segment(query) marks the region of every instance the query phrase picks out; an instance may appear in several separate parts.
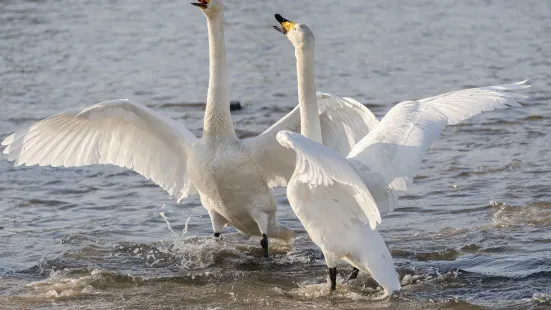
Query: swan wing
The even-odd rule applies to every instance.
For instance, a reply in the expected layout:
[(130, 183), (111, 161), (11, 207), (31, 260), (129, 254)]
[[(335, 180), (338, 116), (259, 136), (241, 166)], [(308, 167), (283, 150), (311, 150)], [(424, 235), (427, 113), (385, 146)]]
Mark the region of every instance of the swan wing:
[(424, 99), (399, 103), (386, 114), (377, 127), (361, 140), (353, 149), (348, 158), (351, 163), (362, 177), (375, 198), (382, 214), (392, 211), (399, 193), (406, 190), (419, 170), (422, 158), (434, 140), (438, 137), (445, 126), (453, 125), (483, 112), (515, 106), (520, 106), (517, 100), (525, 97), (515, 92), (530, 87), (524, 81), (517, 83), (462, 90)]
[[(351, 227), (353, 221), (360, 221), (364, 224), (369, 224), (371, 228), (375, 229), (381, 218), (372, 196), (360, 177), (355, 171), (354, 167), (343, 157), (335, 151), (327, 147), (317, 143), (297, 133), (289, 131), (281, 131), (277, 136), (277, 140), (282, 146), (295, 152), (296, 158), (295, 170), (292, 177), (293, 183), (295, 188), (301, 187), (302, 189), (298, 195), (293, 194), (293, 208), (296, 212), (297, 208), (312, 215), (306, 218), (313, 219), (313, 225), (318, 225), (328, 220), (342, 227)], [(288, 187), (288, 193), (294, 190)], [(305, 227), (310, 225), (304, 222)]]
[(298, 105), (294, 109), (257, 137), (246, 139), (243, 141), (253, 158), (258, 162), (263, 172), (269, 187), (273, 188), (280, 186), (285, 187), (294, 170), (295, 158), (294, 152), (281, 146), (276, 140), (276, 136), (279, 131), (284, 130), (296, 131), (300, 132), (300, 111)]
[[(377, 125), (378, 121), (370, 110), (362, 104), (351, 98), (341, 97), (327, 93), (317, 93), (323, 144), (333, 149), (343, 156), (348, 155), (354, 145)], [(295, 168), (294, 152), (281, 146), (276, 140), (276, 135), (282, 130), (288, 130), (300, 133), (300, 111), (297, 105), (293, 110), (257, 137), (246, 140), (246, 144), (256, 160), (261, 165), (270, 187), (286, 186)]]
[(140, 104), (121, 99), (97, 104), (82, 110), (72, 110), (61, 113), (36, 123), (7, 137), (1, 144), (6, 146), (3, 153), (8, 155), (8, 160), (15, 161), (15, 165), (65, 167), (74, 167), (97, 164), (111, 164), (131, 169), (151, 180), (180, 201), (189, 195), (197, 193), (187, 176), (186, 169), (188, 151), (197, 139), (188, 129), (169, 118)]
[(320, 122), (322, 133), (322, 141), (324, 145), (336, 151), (344, 157), (346, 157), (357, 143), (377, 126), (379, 122), (373, 113), (365, 106), (359, 102), (351, 98), (345, 97), (341, 97), (328, 93), (324, 93), (318, 92), (317, 94), (320, 113)]

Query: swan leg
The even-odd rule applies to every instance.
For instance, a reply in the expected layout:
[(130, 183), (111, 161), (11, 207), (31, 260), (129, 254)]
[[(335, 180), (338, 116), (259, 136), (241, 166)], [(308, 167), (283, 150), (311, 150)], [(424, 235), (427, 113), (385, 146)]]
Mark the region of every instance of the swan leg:
[(255, 220), (257, 224), (262, 235), (262, 238), (260, 242), (262, 249), (263, 247), (264, 253), (264, 258), (268, 258), (269, 254), (268, 247), (268, 239), (267, 232), (269, 217), (269, 215), (263, 212), (255, 212), (254, 216), (253, 217)]
[(336, 284), (337, 276), (337, 268), (336, 268), (339, 261), (340, 260), (338, 256), (330, 252), (325, 252), (326, 251), (323, 252), (327, 267), (328, 267), (328, 272), (330, 284), (330, 292), (331, 294), (336, 290), (337, 282)]
[(268, 246), (268, 239), (266, 234), (263, 234), (263, 238), (262, 238), (260, 243), (264, 251), (264, 258), (268, 258), (269, 257)]
[(335, 267), (333, 268), (328, 268), (328, 272), (330, 280), (330, 291), (332, 292), (336, 290), (337, 269), (336, 267)]
[(360, 270), (357, 268), (355, 267), (354, 266), (352, 271), (348, 276), (345, 281), (346, 282), (357, 278), (358, 275)]
[(226, 224), (227, 222), (225, 218), (216, 212), (214, 211), (209, 210), (208, 212), (210, 217), (213, 230), (215, 238), (219, 238), (221, 235), (221, 231)]

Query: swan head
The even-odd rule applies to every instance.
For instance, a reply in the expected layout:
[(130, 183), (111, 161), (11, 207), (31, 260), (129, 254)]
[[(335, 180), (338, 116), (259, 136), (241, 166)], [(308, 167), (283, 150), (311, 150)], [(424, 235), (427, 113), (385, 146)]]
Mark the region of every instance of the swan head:
[(276, 14), (275, 19), (279, 22), (281, 26), (273, 26), (273, 28), (285, 35), (296, 48), (314, 48), (315, 42), (315, 38), (313, 32), (304, 24), (296, 23), (287, 19), (283, 18), (280, 14)]
[(196, 2), (192, 2), (191, 4), (200, 8), (201, 8), (204, 13), (208, 17), (218, 14), (222, 13), (223, 11), (223, 4), (221, 0), (199, 0)]

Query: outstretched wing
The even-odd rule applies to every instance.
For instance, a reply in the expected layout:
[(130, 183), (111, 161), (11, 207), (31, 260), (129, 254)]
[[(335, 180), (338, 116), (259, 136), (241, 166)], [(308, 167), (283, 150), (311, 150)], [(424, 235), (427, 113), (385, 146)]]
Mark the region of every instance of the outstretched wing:
[(351, 98), (341, 97), (331, 94), (330, 93), (317, 93), (320, 115), (320, 122), (322, 133), (322, 143), (343, 156), (346, 157), (357, 143), (377, 126), (379, 122), (372, 112), (361, 103)]
[(462, 90), (420, 100), (400, 103), (390, 110), (377, 127), (358, 143), (353, 149), (348, 158), (365, 181), (377, 202), (381, 213), (389, 212), (393, 210), (400, 191), (405, 191), (419, 170), (422, 158), (434, 140), (438, 137), (445, 126), (458, 123), (480, 113), (497, 109), (504, 109), (510, 106), (520, 106), (517, 100), (525, 97), (514, 92), (530, 87), (524, 81), (518, 83)]
[(111, 164), (131, 169), (154, 182), (180, 201), (196, 192), (187, 176), (186, 169), (188, 152), (197, 139), (190, 131), (173, 120), (140, 104), (132, 103), (128, 100), (123, 99), (96, 104), (81, 111), (73, 110), (61, 113), (36, 123), (7, 137), (1, 144), (6, 146), (3, 153), (8, 155), (9, 161), (15, 161), (15, 165), (34, 165), (60, 167), (73, 167), (97, 164)]
[[(313, 226), (328, 221), (348, 227), (352, 227), (352, 222), (358, 220), (374, 229), (381, 220), (379, 212), (371, 194), (354, 168), (345, 158), (331, 149), (315, 142), (297, 133), (286, 131), (282, 131), (277, 134), (277, 140), (283, 147), (293, 150), (296, 155), (296, 167), (291, 179), (294, 188), (288, 188), (288, 196), (295, 212), (304, 212), (311, 215), (304, 217), (312, 220)], [(302, 222), (307, 229), (309, 224)], [(318, 203), (311, 204), (312, 200)]]
[[(370, 110), (360, 103), (350, 98), (343, 98), (327, 93), (317, 93), (323, 144), (331, 148), (343, 156), (348, 155), (354, 145), (377, 125), (378, 121)], [(247, 146), (255, 158), (261, 165), (270, 187), (285, 186), (294, 171), (295, 163), (294, 152), (284, 148), (276, 142), (276, 134), (282, 130), (288, 130), (300, 133), (300, 114), (299, 105), (289, 113), (263, 133), (257, 137), (246, 141)]]

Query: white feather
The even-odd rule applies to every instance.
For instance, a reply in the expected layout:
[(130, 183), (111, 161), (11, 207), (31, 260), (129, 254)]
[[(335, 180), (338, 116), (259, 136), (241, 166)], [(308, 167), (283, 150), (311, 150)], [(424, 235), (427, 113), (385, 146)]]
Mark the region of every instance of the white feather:
[[(372, 197), (362, 180), (355, 172), (354, 168), (346, 161), (346, 159), (331, 149), (308, 139), (300, 134), (288, 131), (280, 131), (277, 135), (277, 141), (284, 147), (294, 150), (296, 154), (296, 167), (292, 178), (298, 183), (307, 184), (310, 189), (321, 188), (326, 188), (329, 195), (332, 191), (336, 196), (337, 192), (329, 190), (338, 184), (339, 189), (345, 189), (346, 193), (355, 199), (357, 203), (339, 206), (339, 216), (331, 219), (344, 225), (350, 227), (350, 220), (360, 220), (363, 224), (368, 224), (374, 229), (381, 220), (378, 210)], [(320, 212), (320, 216), (327, 216), (324, 212)]]
[(16, 132), (5, 139), (1, 144), (6, 146), (3, 152), (11, 160), (16, 160), (16, 165), (31, 165), (73, 167), (96, 164), (111, 164), (131, 169), (151, 180), (179, 200), (183, 200), (190, 194), (196, 193), (187, 177), (186, 168), (188, 151), (198, 139), (184, 127), (172, 120), (142, 105), (123, 99), (96, 104), (81, 111), (75, 110), (64, 112), (41, 121), (26, 129)]
[(527, 88), (526, 80), (517, 83), (462, 90), (415, 101), (408, 101), (400, 103), (390, 110), (376, 127), (356, 145), (347, 157), (363, 178), (374, 197), (381, 213), (391, 212), (395, 207), (396, 201), (401, 192), (405, 191), (419, 170), (422, 159), (428, 148), (439, 136), (442, 130), (448, 125), (453, 125), (483, 112), (515, 106), (520, 106), (516, 99), (526, 98), (513, 91)]
[[(377, 119), (367, 107), (353, 99), (340, 97), (327, 93), (317, 93), (323, 144), (345, 157), (359, 141), (378, 124)], [(277, 133), (282, 130), (287, 130), (300, 133), (300, 114), (299, 105), (279, 121), (257, 137), (246, 140), (246, 145), (251, 151), (254, 157), (262, 166), (270, 187), (286, 186), (295, 168), (295, 153), (279, 145), (276, 140)]]

